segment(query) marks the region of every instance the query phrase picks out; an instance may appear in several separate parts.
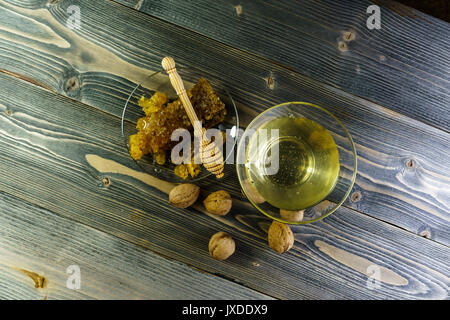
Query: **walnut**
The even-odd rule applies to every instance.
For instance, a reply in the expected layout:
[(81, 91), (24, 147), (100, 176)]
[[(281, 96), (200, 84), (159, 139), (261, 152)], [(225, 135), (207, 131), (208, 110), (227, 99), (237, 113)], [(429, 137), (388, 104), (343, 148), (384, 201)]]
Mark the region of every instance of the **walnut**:
[(303, 220), (304, 210), (295, 211), (291, 211), (282, 209), (280, 209), (280, 212), (281, 218), (287, 221), (294, 222), (299, 222)]
[(223, 216), (227, 214), (231, 209), (232, 205), (232, 201), (231, 197), (228, 192), (224, 191), (225, 190), (221, 190), (212, 193), (206, 197), (206, 198), (203, 202), (205, 207), (208, 212), (219, 215)]
[(201, 189), (197, 186), (192, 184), (181, 184), (171, 189), (169, 195), (169, 199), (170, 203), (176, 207), (181, 208), (186, 208), (194, 204), (198, 197)]
[(209, 252), (211, 256), (215, 259), (220, 260), (225, 260), (233, 254), (235, 250), (235, 243), (231, 236), (224, 232), (218, 232), (212, 236), (209, 242)]
[(292, 248), (294, 241), (294, 236), (289, 226), (285, 224), (275, 221), (273, 221), (268, 231), (268, 242), (270, 247), (275, 251), (279, 253), (283, 253), (287, 251)]
[(252, 201), (257, 204), (260, 204), (265, 202), (265, 200), (259, 193), (253, 183), (252, 183), (248, 180), (244, 180), (243, 183), (247, 197)]

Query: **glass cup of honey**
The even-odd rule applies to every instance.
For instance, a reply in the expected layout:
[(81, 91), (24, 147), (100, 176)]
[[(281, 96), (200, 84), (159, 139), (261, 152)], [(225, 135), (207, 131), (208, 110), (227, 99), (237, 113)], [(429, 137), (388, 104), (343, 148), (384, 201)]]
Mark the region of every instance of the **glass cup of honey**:
[(237, 149), (237, 173), (243, 192), (253, 205), (261, 212), (272, 219), (288, 224), (305, 224), (320, 220), (332, 213), (346, 200), (355, 182), (357, 169), (357, 155), (355, 145), (350, 134), (342, 122), (325, 108), (306, 102), (289, 102), (277, 105), (264, 111), (251, 122), (240, 139)]

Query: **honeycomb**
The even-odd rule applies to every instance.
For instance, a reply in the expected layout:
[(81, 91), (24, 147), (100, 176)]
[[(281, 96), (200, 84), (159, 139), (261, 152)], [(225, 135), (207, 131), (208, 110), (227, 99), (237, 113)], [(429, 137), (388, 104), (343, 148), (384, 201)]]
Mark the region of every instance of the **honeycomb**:
[[(141, 98), (139, 103), (147, 116), (138, 119), (136, 127), (139, 132), (129, 137), (130, 151), (131, 156), (136, 160), (140, 159), (144, 155), (150, 153), (156, 153), (161, 154), (171, 149), (177, 143), (170, 140), (173, 131), (179, 128), (183, 128), (192, 131), (193, 129), (180, 99), (171, 102), (167, 102), (167, 98), (164, 93), (156, 92), (150, 99), (146, 98)], [(221, 122), (225, 119), (226, 113), (225, 105), (215, 93), (209, 82), (205, 78), (201, 78), (187, 93), (194, 109), (203, 127), (209, 128)], [(166, 99), (167, 104), (164, 106), (163, 100)]]

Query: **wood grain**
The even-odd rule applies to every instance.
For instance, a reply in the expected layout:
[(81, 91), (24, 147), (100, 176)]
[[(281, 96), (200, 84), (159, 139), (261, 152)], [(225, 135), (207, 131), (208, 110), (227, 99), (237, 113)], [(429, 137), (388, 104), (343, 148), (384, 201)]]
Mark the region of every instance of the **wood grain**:
[[(97, 1), (95, 5), (88, 1), (78, 1), (83, 13), (83, 25), (81, 30), (70, 30), (66, 26), (68, 0), (47, 7), (38, 1), (16, 2), (0, 1), (2, 31), (0, 58), (0, 67), (21, 78), (25, 75), (43, 86), (119, 117), (129, 92), (147, 74), (160, 68), (160, 59), (170, 52), (180, 64), (195, 67), (195, 72), (205, 75), (219, 91), (226, 87), (238, 103), (241, 123), (245, 126), (257, 114), (268, 107), (283, 101), (308, 101), (326, 108), (336, 114), (348, 128), (355, 140), (359, 157), (359, 173), (353, 195), (345, 205), (415, 233), (448, 245), (450, 241), (449, 224), (449, 172), (450, 160), (448, 156), (449, 135), (391, 110), (313, 80), (280, 66), (138, 12), (132, 9), (106, 1)], [(223, 183), (235, 197), (242, 195), (232, 173)], [(89, 117), (70, 113), (80, 121), (92, 122)], [(3, 109), (14, 108), (3, 99)], [(214, 190), (220, 187), (211, 182), (207, 187)], [(119, 19), (109, 19), (116, 15), (128, 23), (121, 24)], [(66, 108), (60, 108), (62, 113), (71, 112)], [(111, 130), (110, 135), (117, 135), (118, 131)], [(225, 168), (233, 173), (233, 165)], [(102, 25), (101, 32), (95, 25)], [(106, 143), (110, 149), (113, 143)]]
[[(65, 218), (16, 198), (0, 192), (0, 299), (43, 299), (47, 300), (62, 299), (184, 299), (257, 299), (272, 299), (267, 296), (227, 280), (195, 270), (181, 263), (164, 258), (126, 241)], [(66, 269), (74, 264), (80, 268), (80, 289), (69, 289), (66, 284), (70, 275)], [(45, 281), (45, 285), (37, 288), (32, 278), (35, 274)]]
[[(2, 109), (0, 115), (0, 164), (6, 174), (1, 175), (0, 190), (82, 224), (107, 233), (213, 274), (219, 275), (270, 296), (283, 299), (341, 298), (376, 299), (448, 298), (449, 274), (448, 259), (450, 248), (415, 235), (352, 210), (343, 208), (319, 223), (293, 228), (296, 239), (293, 249), (284, 255), (279, 255), (269, 249), (266, 243), (266, 231), (271, 221), (256, 212), (248, 202), (236, 200), (232, 210), (226, 217), (207, 215), (193, 208), (182, 210), (169, 206), (166, 193), (171, 187), (142, 174), (128, 155), (118, 134), (119, 119), (71, 99), (66, 98), (12, 77), (0, 74)], [(235, 254), (226, 261), (220, 262), (209, 257), (207, 246), (209, 237), (218, 231), (223, 231), (232, 235), (238, 245)], [(373, 264), (381, 269), (381, 287), (374, 291), (367, 286), (369, 275), (367, 266)], [(26, 92), (27, 96), (14, 96), (13, 92)], [(5, 111), (5, 105), (13, 112), (9, 116)], [(33, 103), (28, 103), (28, 97), (33, 97)], [(104, 184), (104, 178), (108, 178), (109, 184)]]
[[(399, 4), (393, 1), (343, 0), (305, 1), (227, 0), (212, 4), (205, 0), (186, 1), (180, 0), (166, 1), (142, 1), (138, 10), (194, 31), (221, 42), (271, 60), (323, 82), (383, 105), (398, 112), (446, 130), (450, 132), (450, 115), (447, 108), (450, 103), (449, 85), (450, 81), (450, 44), (448, 40), (450, 33), (450, 24)], [(365, 24), (369, 16), (366, 12), (367, 8), (374, 3), (381, 6), (381, 30), (369, 30)], [(116, 0), (126, 6), (135, 7), (137, 0)]]

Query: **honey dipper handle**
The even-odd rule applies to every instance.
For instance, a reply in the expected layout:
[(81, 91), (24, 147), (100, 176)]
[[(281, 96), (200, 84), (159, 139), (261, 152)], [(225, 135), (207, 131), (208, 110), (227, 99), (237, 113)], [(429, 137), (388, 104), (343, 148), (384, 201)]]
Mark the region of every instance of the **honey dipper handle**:
[(177, 71), (175, 65), (174, 59), (168, 56), (162, 59), (162, 66), (169, 76), (170, 81), (181, 101), (183, 105), (190, 120), (194, 127), (194, 134), (198, 137), (202, 137), (202, 129), (198, 118), (193, 108), (189, 98), (184, 87), (182, 80)]
[(164, 69), (168, 74), (172, 85), (175, 89), (179, 97), (194, 128), (194, 135), (200, 139), (202, 148), (202, 152), (201, 155), (203, 164), (207, 170), (215, 174), (217, 178), (221, 178), (224, 176), (223, 171), (223, 156), (221, 152), (214, 143), (204, 137), (204, 129), (201, 125), (184, 87), (182, 80), (176, 69), (174, 60), (170, 57), (165, 57), (162, 61), (162, 65)]

